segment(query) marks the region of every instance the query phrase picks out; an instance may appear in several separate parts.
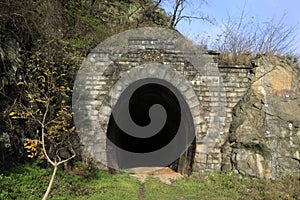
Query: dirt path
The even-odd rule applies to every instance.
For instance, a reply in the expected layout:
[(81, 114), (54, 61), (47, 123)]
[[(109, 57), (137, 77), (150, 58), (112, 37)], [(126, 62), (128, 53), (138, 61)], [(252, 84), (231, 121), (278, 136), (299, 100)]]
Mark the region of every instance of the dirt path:
[(130, 176), (136, 178), (142, 183), (143, 183), (148, 179), (146, 178), (150, 175), (153, 177), (157, 178), (162, 182), (169, 185), (171, 184), (171, 180), (175, 180), (183, 177), (182, 175), (174, 171), (167, 167), (143, 167), (139, 168), (133, 168), (128, 171), (130, 171), (134, 174), (130, 174)]
[(145, 195), (145, 187), (144, 183), (140, 182), (140, 184), (138, 194), (138, 199), (144, 199)]

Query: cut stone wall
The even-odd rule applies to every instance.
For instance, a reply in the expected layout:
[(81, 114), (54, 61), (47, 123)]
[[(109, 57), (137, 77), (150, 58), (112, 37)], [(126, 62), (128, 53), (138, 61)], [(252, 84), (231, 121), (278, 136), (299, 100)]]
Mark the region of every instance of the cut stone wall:
[[(193, 167), (193, 171), (209, 171), (220, 170), (222, 161), (221, 148), (228, 136), (229, 132), (229, 127), (232, 120), (232, 109), (242, 97), (249, 87), (251, 70), (251, 67), (243, 66), (219, 66), (214, 62), (207, 63), (203, 72), (199, 71), (189, 62), (184, 57), (184, 52), (176, 51), (173, 44), (150, 39), (145, 39), (141, 40), (133, 38), (127, 41), (129, 45), (134, 51), (123, 54), (116, 52), (112, 55), (105, 52), (95, 52), (89, 56), (85, 64), (91, 68), (89, 71), (98, 73), (90, 73), (82, 72), (82, 76), (78, 72), (78, 77), (84, 84), (80, 85), (81, 90), (85, 91), (80, 103), (86, 110), (80, 114), (80, 121), (85, 125), (81, 127), (81, 131), (85, 132), (86, 136), (81, 137), (84, 145), (83, 154), (84, 158), (93, 158), (96, 162), (100, 160), (105, 160), (106, 156), (106, 138), (102, 136), (106, 134), (109, 118), (111, 114), (112, 107), (126, 87), (137, 79), (148, 78), (158, 78), (166, 80), (178, 88), (184, 97), (190, 108), (193, 117), (195, 129), (196, 141), (195, 155)], [(213, 61), (218, 55), (214, 53), (204, 52), (202, 56), (208, 58)], [(102, 130), (93, 130), (96, 124), (100, 125)], [(114, 56), (114, 63), (107, 57)], [(100, 148), (104, 152), (97, 152)], [(99, 134), (99, 131), (104, 131), (104, 133)]]

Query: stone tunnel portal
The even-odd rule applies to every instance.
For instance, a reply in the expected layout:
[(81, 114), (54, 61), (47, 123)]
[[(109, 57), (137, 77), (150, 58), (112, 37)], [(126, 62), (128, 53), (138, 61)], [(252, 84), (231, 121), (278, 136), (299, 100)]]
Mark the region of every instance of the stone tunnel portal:
[[(126, 169), (140, 167), (160, 167), (169, 166), (174, 170), (184, 174), (190, 174), (192, 170), (192, 165), (194, 160), (195, 144), (195, 130), (191, 113), (189, 108), (182, 95), (173, 85), (166, 81), (159, 79), (148, 78), (137, 81), (128, 86), (123, 92), (112, 110), (107, 129), (107, 136), (109, 143), (107, 143), (108, 153), (107, 158), (111, 166), (117, 166), (113, 168)], [(155, 151), (159, 153), (145, 159), (145, 157), (138, 157), (133, 154), (129, 154), (126, 152), (133, 152), (139, 154), (150, 154)], [(131, 118), (133, 123), (140, 127), (134, 129), (129, 123), (127, 118)], [(124, 116), (123, 109), (128, 107), (130, 116)], [(123, 129), (135, 132), (134, 136)], [(167, 151), (160, 153), (158, 152), (165, 147)], [(176, 158), (173, 160), (169, 160), (165, 158)], [(121, 128), (122, 123), (125, 127)]]

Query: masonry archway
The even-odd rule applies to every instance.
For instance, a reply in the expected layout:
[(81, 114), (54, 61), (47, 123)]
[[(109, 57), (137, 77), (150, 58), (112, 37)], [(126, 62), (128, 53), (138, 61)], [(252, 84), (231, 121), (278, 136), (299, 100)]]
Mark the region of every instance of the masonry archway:
[[(189, 82), (179, 73), (169, 66), (152, 63), (129, 69), (131, 70), (121, 74), (121, 76), (109, 93), (111, 108), (110, 113), (113, 113), (113, 109), (117, 107), (125, 108), (126, 106), (123, 100), (122, 94), (126, 93), (128, 89), (132, 91), (131, 86), (135, 84), (136, 89), (141, 86), (138, 91), (130, 100), (129, 107), (134, 108), (131, 114), (128, 118), (132, 116), (137, 119), (135, 123), (142, 126), (146, 125), (151, 121), (148, 112), (151, 106), (159, 104), (166, 110), (167, 114), (166, 125), (162, 127), (162, 132), (145, 140), (147, 142), (143, 142), (137, 139), (136, 143), (129, 143), (130, 137), (123, 137), (118, 134), (123, 133), (123, 131), (119, 129), (111, 114), (107, 122), (107, 137), (111, 140), (115, 140), (116, 146), (122, 146), (122, 150), (115, 148), (110, 142), (106, 144), (110, 154), (107, 155), (109, 165), (115, 169), (148, 166), (162, 166), (162, 163), (183, 174), (191, 174), (195, 151), (195, 142), (196, 128), (198, 124), (197, 118), (199, 113), (190, 110), (199, 110), (199, 103), (198, 98)], [(178, 131), (179, 125), (182, 134), (176, 137), (171, 145), (166, 146)], [(146, 154), (128, 154), (124, 150), (125, 148), (131, 152), (144, 153)], [(152, 155), (148, 152), (157, 150), (160, 148), (166, 148), (165, 150), (154, 152)], [(164, 121), (163, 117), (158, 121)], [(145, 161), (145, 155), (149, 156)], [(178, 148), (184, 146), (184, 149)], [(156, 118), (161, 116), (159, 114)]]
[[(222, 91), (222, 82), (219, 76), (217, 65), (211, 60), (211, 56), (198, 47), (194, 47), (191, 42), (187, 40), (177, 32), (170, 30), (147, 28), (140, 29), (128, 31), (112, 37), (100, 44), (89, 54), (78, 72), (74, 85), (74, 90), (72, 99), (75, 123), (83, 146), (83, 150), (82, 154), (83, 158), (97, 164), (99, 168), (107, 169), (110, 165), (110, 161), (107, 154), (110, 150), (110, 145), (107, 145), (107, 131), (109, 127), (110, 117), (114, 107), (124, 90), (131, 84), (136, 81), (144, 79), (151, 78), (163, 80), (173, 85), (179, 92), (186, 103), (187, 110), (191, 113), (194, 131), (196, 136), (196, 140), (191, 139), (192, 146), (190, 150), (183, 152), (181, 151), (178, 157), (183, 155), (171, 166), (185, 174), (185, 169), (191, 168), (190, 160), (195, 159), (194, 165), (196, 172), (205, 168), (209, 168), (208, 161), (208, 155), (216, 143), (225, 119), (223, 110), (224, 106), (220, 100), (222, 96), (218, 94)], [(112, 163), (113, 167), (116, 165), (118, 170), (118, 163)], [(166, 151), (164, 156), (168, 158), (168, 152)], [(212, 161), (219, 159), (214, 157)], [(203, 102), (201, 107), (199, 101)], [(111, 161), (118, 161), (115, 158)]]
[[(113, 168), (118, 168), (123, 169), (141, 167), (161, 167), (168, 166), (181, 173), (187, 174), (191, 173), (194, 159), (195, 145), (195, 131), (193, 119), (189, 106), (179, 90), (170, 83), (162, 79), (152, 78), (144, 78), (136, 81), (132, 83), (124, 90), (113, 108), (107, 128), (107, 137), (109, 140), (108, 147), (108, 161)], [(127, 133), (121, 127), (122, 123), (126, 126), (125, 129), (132, 129), (127, 132), (133, 131), (139, 133), (133, 136)], [(128, 107), (130, 116), (120, 116), (123, 109)], [(133, 123), (139, 126), (134, 129), (130, 122), (126, 119), (132, 118)], [(127, 95), (131, 97), (128, 102), (126, 101)], [(132, 93), (133, 88), (138, 88)], [(150, 156), (155, 151), (159, 152)], [(117, 117), (121, 118), (118, 120), (114, 119)], [(166, 153), (170, 154), (167, 156), (163, 155)], [(167, 149), (164, 151), (160, 149), (165, 148)], [(132, 152), (142, 155), (132, 154)], [(166, 159), (165, 162), (160, 159)]]

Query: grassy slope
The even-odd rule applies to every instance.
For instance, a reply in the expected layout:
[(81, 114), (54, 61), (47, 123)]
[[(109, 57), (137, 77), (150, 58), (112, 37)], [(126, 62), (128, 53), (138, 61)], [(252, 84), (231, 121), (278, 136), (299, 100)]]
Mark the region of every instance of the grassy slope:
[[(106, 199), (113, 200), (119, 200), (151, 199), (155, 200), (160, 199), (186, 199), (190, 200), (197, 199), (300, 199), (300, 180), (297, 176), (278, 179), (277, 181), (253, 179), (239, 176), (233, 173), (222, 173), (200, 174), (179, 180), (174, 181), (172, 185), (167, 185), (155, 179), (150, 177), (146, 183), (141, 184), (126, 173), (120, 173), (113, 175), (93, 169), (84, 169), (80, 168), (70, 172), (64, 172), (60, 170), (53, 187), (49, 199), (53, 199), (96, 200)], [(50, 169), (41, 169), (36, 166), (17, 167), (8, 174), (0, 175), (0, 199), (4, 200), (19, 199), (40, 199), (47, 186), (51, 171)]]

